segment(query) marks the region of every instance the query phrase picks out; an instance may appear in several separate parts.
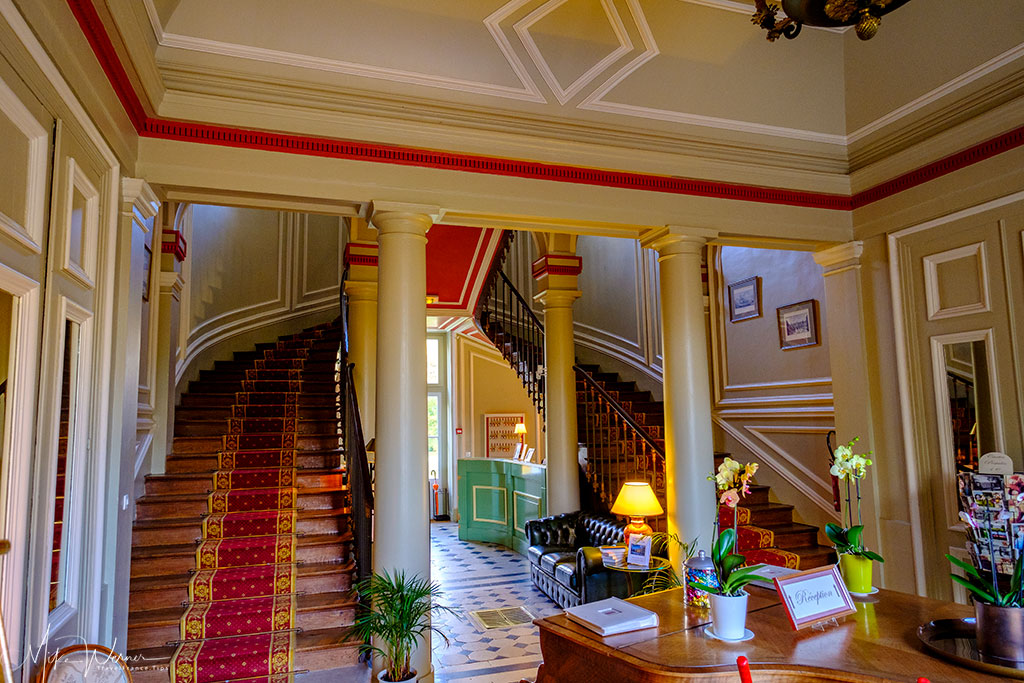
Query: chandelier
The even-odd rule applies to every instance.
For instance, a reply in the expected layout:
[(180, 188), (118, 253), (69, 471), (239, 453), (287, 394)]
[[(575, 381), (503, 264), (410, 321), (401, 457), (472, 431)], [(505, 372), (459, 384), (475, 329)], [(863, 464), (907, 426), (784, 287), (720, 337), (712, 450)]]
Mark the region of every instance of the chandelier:
[(778, 19), (779, 5), (769, 4), (768, 0), (755, 0), (756, 11), (752, 16), (752, 22), (767, 31), (767, 40), (774, 41), (782, 35), (791, 40), (798, 35), (803, 25), (826, 27), (836, 27), (855, 26), (857, 35), (862, 40), (869, 40), (877, 33), (882, 16), (905, 4), (910, 0), (781, 0), (781, 6), (786, 18)]

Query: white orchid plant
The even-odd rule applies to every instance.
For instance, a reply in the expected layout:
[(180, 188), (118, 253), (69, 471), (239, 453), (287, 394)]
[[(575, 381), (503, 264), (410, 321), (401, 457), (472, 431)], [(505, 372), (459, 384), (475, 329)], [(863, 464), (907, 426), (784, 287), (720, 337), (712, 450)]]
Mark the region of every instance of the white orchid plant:
[[(884, 558), (864, 546), (862, 539), (864, 528), (862, 520), (860, 485), (867, 473), (867, 468), (874, 463), (868, 456), (872, 455), (871, 451), (861, 454), (855, 454), (853, 450), (860, 437), (856, 437), (846, 444), (834, 448), (830, 473), (841, 481), (846, 481), (845, 527), (832, 523), (826, 524), (825, 533), (833, 543), (838, 553), (864, 557), (877, 562), (884, 562)], [(853, 524), (853, 494), (855, 492), (857, 524)]]

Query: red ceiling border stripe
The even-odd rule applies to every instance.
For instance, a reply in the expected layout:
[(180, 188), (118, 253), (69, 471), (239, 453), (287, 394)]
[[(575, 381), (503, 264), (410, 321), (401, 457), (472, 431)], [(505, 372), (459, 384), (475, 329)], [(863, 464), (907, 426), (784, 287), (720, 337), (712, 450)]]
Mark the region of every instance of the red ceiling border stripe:
[(149, 117), (121, 61), (91, 0), (66, 0), (130, 120), (140, 136), (231, 147), (486, 174), (664, 193), (844, 211), (860, 208), (1023, 145), (1024, 126), (1008, 132), (850, 196), (702, 180), (671, 176), (620, 171), (439, 151), (417, 148), (253, 130)]

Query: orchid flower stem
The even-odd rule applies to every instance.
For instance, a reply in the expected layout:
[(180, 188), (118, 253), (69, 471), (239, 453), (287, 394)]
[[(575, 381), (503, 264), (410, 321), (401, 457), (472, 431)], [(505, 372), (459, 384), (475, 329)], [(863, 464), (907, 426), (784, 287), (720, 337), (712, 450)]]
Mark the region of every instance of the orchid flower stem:
[(848, 521), (847, 528), (853, 527), (852, 520), (851, 493), (850, 486), (850, 482), (848, 478), (846, 481), (846, 504), (847, 510), (846, 512)]
[(860, 480), (858, 477), (855, 485), (856, 489), (857, 503), (857, 508), (858, 524), (861, 525), (863, 524), (862, 520), (861, 505)]
[(738, 506), (733, 506), (733, 529), (738, 535)]

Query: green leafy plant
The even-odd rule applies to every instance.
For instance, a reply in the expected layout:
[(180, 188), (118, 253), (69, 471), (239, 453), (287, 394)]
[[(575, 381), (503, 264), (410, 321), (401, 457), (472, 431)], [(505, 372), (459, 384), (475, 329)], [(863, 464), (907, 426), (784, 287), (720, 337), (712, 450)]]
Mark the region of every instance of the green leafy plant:
[(838, 553), (864, 557), (877, 562), (884, 562), (884, 558), (863, 546), (862, 537), (864, 529), (864, 525), (856, 525), (846, 529), (834, 523), (827, 523), (824, 531), (834, 545)]
[[(658, 569), (648, 577), (637, 594), (644, 595), (681, 587), (685, 585), (683, 580), (670, 564)], [(670, 545), (678, 546), (683, 563), (692, 557), (696, 550), (696, 539), (692, 542), (686, 543), (675, 533), (657, 532), (652, 535), (652, 547), (663, 546), (667, 551)], [(685, 573), (685, 566), (682, 571)]]
[(975, 599), (983, 603), (1004, 607), (1024, 607), (1024, 561), (1023, 554), (1018, 554), (1011, 579), (1008, 593), (1001, 592), (998, 583), (998, 576), (996, 572), (992, 572), (989, 579), (985, 577), (973, 566), (947, 554), (946, 557), (951, 563), (964, 571), (964, 576), (951, 573), (950, 575), (953, 580), (966, 588), (974, 595)]
[(718, 581), (718, 587), (703, 585), (699, 586), (704, 590), (726, 597), (735, 597), (740, 595), (745, 587), (753, 581), (760, 580), (765, 582), (766, 578), (755, 573), (765, 566), (760, 564), (749, 567), (744, 567), (746, 560), (744, 556), (733, 552), (737, 541), (737, 534), (734, 529), (728, 528), (721, 532), (712, 547), (711, 559), (714, 566)]
[(382, 574), (375, 574), (356, 586), (356, 592), (366, 608), (356, 619), (351, 629), (353, 635), (362, 641), (361, 652), (381, 657), (387, 681), (405, 681), (412, 675), (411, 654), (428, 633), (435, 632), (448, 644), (448, 637), (431, 623), (431, 617), (443, 613), (456, 614), (453, 610), (434, 602), (443, 595), (438, 585), (418, 576), (408, 577), (402, 570), (391, 574), (386, 571)]

